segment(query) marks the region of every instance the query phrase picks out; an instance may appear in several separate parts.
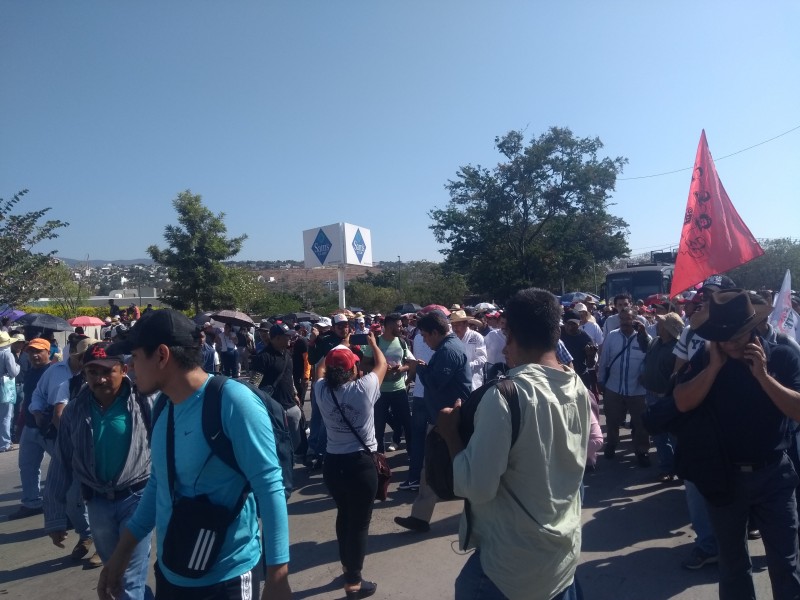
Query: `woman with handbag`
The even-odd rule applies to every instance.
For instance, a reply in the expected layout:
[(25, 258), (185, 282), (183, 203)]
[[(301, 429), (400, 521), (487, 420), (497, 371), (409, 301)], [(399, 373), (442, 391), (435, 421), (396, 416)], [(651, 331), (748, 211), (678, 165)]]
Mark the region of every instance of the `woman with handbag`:
[(323, 478), (337, 506), (336, 530), (340, 559), (343, 565), (346, 597), (350, 599), (366, 598), (376, 592), (376, 584), (362, 579), (361, 575), (373, 505), (378, 487), (378, 475), (372, 454), (377, 448), (374, 425), (374, 406), (380, 394), (379, 389), (387, 370), (387, 362), (377, 344), (373, 333), (368, 333), (368, 341), (373, 353), (374, 367), (371, 373), (358, 379), (358, 357), (345, 345), (335, 346), (318, 364), (316, 370), (315, 397), (327, 431), (327, 450), (323, 470)]

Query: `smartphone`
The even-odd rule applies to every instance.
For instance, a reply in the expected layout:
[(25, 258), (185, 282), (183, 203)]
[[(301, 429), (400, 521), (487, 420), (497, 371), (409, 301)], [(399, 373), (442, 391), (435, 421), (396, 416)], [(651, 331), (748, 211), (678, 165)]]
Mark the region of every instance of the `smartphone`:
[(368, 334), (352, 334), (349, 339), (350, 345), (369, 345), (369, 339)]

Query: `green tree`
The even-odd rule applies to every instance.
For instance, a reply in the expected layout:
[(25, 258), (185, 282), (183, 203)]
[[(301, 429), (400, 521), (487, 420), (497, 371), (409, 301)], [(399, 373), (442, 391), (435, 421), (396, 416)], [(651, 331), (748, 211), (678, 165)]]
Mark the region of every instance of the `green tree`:
[(68, 223), (58, 220), (41, 221), (51, 208), (19, 214), (11, 214), (29, 190), (21, 190), (9, 200), (0, 198), (0, 304), (21, 305), (28, 301), (45, 295), (46, 282), (40, 277), (40, 273), (51, 264), (55, 250), (47, 253), (35, 252), (34, 247), (42, 241), (58, 238), (58, 229), (68, 226)]
[(192, 307), (197, 314), (204, 307), (213, 308), (219, 287), (225, 281), (225, 269), (222, 263), (239, 253), (246, 235), (235, 238), (226, 238), (227, 229), (224, 223), (224, 213), (215, 215), (201, 203), (201, 195), (193, 195), (189, 189), (178, 195), (173, 204), (178, 215), (179, 225), (166, 225), (164, 236), (168, 247), (163, 250), (152, 244), (146, 251), (154, 261), (166, 267), (172, 286), (166, 291), (162, 301), (177, 309), (184, 310)]
[(553, 127), (525, 146), (523, 132), (513, 131), (495, 139), (495, 146), (505, 160), (492, 169), (469, 165), (460, 168), (455, 179), (445, 184), (451, 199), (445, 208), (432, 210), (429, 214), (433, 221), (431, 228), (437, 241), (447, 246), (443, 251), (446, 270), (466, 275), (473, 292), (503, 299), (519, 288), (532, 285), (551, 288), (559, 286), (562, 279), (577, 279), (595, 263), (627, 254), (628, 248), (625, 239), (628, 224), (608, 212), (609, 202), (618, 175), (627, 161), (624, 157), (597, 158), (603, 143), (597, 138), (576, 138), (568, 128)]
[(268, 294), (265, 284), (258, 279), (258, 273), (239, 267), (229, 267), (223, 266), (223, 279), (216, 289), (216, 295), (211, 306), (212, 309), (225, 308), (232, 308), (247, 313), (253, 312), (256, 306), (265, 301)]
[(764, 255), (731, 270), (728, 274), (739, 287), (756, 290), (761, 289), (768, 289), (779, 290), (787, 269), (791, 270), (793, 287), (797, 289), (800, 278), (800, 241), (784, 238), (758, 240), (764, 251)]
[(57, 261), (53, 261), (41, 270), (38, 275), (44, 287), (42, 291), (44, 296), (49, 297), (55, 313), (62, 318), (67, 319), (79, 316), (78, 311), (90, 294), (86, 284), (82, 278), (78, 279), (70, 268), (64, 263)]
[(350, 281), (347, 285), (346, 296), (348, 305), (361, 307), (371, 312), (376, 311), (384, 313), (390, 312), (397, 304), (399, 300), (399, 294), (397, 290), (393, 288), (379, 286), (369, 282), (357, 279)]

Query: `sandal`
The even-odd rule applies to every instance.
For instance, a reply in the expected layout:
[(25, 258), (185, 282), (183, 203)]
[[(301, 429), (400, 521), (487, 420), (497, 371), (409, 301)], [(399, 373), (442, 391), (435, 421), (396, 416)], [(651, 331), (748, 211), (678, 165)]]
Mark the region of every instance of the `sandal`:
[(356, 600), (372, 596), (377, 591), (377, 583), (362, 580), (361, 583), (360, 588), (348, 591), (346, 589), (346, 600)]

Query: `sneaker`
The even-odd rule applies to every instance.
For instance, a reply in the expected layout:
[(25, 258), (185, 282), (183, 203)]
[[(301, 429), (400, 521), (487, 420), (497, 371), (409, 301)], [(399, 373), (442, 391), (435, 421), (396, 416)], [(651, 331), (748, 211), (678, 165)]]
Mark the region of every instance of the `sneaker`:
[(748, 529), (748, 531), (747, 536), (748, 540), (756, 540), (761, 539), (762, 535), (758, 529)]
[(70, 557), (75, 561), (79, 561), (88, 555), (90, 549), (94, 541), (90, 538), (84, 538), (86, 539), (79, 540), (71, 552)]
[(428, 532), (430, 529), (430, 525), (423, 520), (412, 516), (407, 517), (395, 517), (394, 522), (404, 528), (416, 532)]
[(682, 567), (691, 570), (697, 570), (709, 564), (716, 564), (718, 561), (718, 556), (708, 554), (696, 547), (695, 547), (687, 560), (682, 563)]
[(86, 562), (86, 568), (98, 568), (103, 566), (102, 560), (96, 551)]
[(403, 490), (418, 491), (420, 484), (419, 480), (407, 480), (398, 485), (398, 490)]
[(8, 452), (12, 451), (17, 450), (17, 446), (13, 443), (9, 445), (1, 449), (0, 448), (0, 452)]
[(636, 456), (637, 463), (639, 467), (647, 468), (651, 466), (651, 461), (649, 455), (646, 453), (637, 453)]
[(614, 459), (615, 455), (615, 451), (616, 447), (614, 445), (606, 444), (603, 454), (606, 459)]
[(386, 451), (389, 452), (393, 452), (397, 451), (397, 447), (393, 442), (386, 447)]
[(36, 508), (32, 508), (20, 505), (16, 511), (8, 516), (8, 520), (16, 520), (25, 518), (43, 513), (43, 507)]

